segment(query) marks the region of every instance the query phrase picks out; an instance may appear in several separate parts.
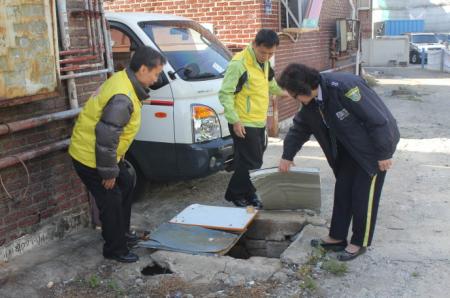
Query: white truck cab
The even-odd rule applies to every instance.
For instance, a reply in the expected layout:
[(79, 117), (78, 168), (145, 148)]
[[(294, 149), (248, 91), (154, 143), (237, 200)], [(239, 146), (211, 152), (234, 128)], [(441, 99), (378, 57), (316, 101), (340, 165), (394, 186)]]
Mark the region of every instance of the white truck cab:
[(205, 176), (223, 169), (227, 163), (232, 161), (233, 153), (233, 144), (224, 115), (224, 110), (219, 101), (218, 94), (222, 81), (224, 72), (232, 55), (222, 43), (211, 33), (195, 21), (178, 16), (146, 13), (107, 13), (106, 17), (109, 23), (112, 43), (114, 65), (116, 72), (126, 67), (135, 48), (143, 45), (151, 47), (161, 52), (168, 60), (158, 82), (151, 87), (150, 98), (143, 102), (141, 127), (126, 156), (127, 160), (131, 162), (140, 179), (171, 180), (187, 179)]

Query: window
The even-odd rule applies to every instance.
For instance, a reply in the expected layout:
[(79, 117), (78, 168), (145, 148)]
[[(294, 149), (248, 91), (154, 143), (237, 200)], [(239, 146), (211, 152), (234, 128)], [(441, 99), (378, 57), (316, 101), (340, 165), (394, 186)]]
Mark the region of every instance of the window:
[(280, 0), (281, 5), (281, 9), (280, 24), (282, 29), (300, 28), (307, 29), (317, 29), (318, 27), (321, 9), (322, 8), (323, 0)]
[(220, 43), (212, 38), (212, 34), (205, 29), (195, 28), (192, 22), (180, 22), (176, 23), (158, 22), (143, 22), (140, 25), (144, 32), (151, 38), (161, 51), (167, 58), (172, 67), (183, 80), (191, 80), (214, 79), (222, 76), (228, 64), (230, 57), (226, 48)]
[(371, 0), (357, 0), (357, 8), (360, 9), (370, 9)]

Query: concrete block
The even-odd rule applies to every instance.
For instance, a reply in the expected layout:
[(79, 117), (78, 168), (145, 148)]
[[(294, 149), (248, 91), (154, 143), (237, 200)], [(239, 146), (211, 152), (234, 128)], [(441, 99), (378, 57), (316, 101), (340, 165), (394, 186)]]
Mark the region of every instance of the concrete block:
[(313, 248), (310, 245), (310, 241), (315, 238), (319, 238), (324, 236), (328, 234), (328, 229), (311, 225), (307, 225), (302, 231), (297, 239), (284, 251), (280, 257), (282, 262), (288, 264), (296, 264), (300, 265), (305, 263), (308, 259)]
[(320, 181), (319, 170), (311, 168), (303, 168), (293, 167), (289, 173), (280, 173), (277, 168), (265, 169), (256, 171), (251, 174), (251, 178), (256, 188), (262, 202), (265, 210), (289, 210), (308, 209), (320, 211), (321, 203)]
[(290, 246), (291, 242), (289, 241), (267, 241), (266, 246), (266, 257), (271, 258), (279, 258), (282, 253)]

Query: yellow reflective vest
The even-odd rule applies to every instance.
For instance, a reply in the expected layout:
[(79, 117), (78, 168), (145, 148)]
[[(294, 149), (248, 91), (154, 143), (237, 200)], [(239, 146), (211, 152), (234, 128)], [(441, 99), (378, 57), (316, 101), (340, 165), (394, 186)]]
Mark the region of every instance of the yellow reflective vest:
[(133, 112), (128, 123), (123, 129), (123, 131), (119, 138), (119, 143), (116, 150), (117, 162), (123, 157), (131, 144), (140, 127), (141, 119), (141, 103), (125, 70), (115, 74), (101, 85), (97, 92), (89, 98), (80, 114), (74, 127), (69, 148), (69, 153), (72, 158), (89, 167), (96, 168), (96, 163), (95, 148), (96, 138), (95, 129), (97, 124), (101, 118), (103, 110), (111, 98), (118, 94), (124, 94), (131, 100), (133, 107)]

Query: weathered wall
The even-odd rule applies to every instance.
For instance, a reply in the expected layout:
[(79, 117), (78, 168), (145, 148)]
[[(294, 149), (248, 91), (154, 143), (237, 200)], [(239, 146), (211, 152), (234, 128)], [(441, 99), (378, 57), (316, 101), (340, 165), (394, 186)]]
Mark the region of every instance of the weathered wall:
[(396, 0), (373, 0), (373, 23), (386, 20), (407, 19), (425, 19), (425, 32), (450, 32), (450, 0), (404, 0), (400, 1)]
[[(21, 164), (0, 170), (3, 183), (15, 199), (11, 200), (0, 185), (0, 260), (19, 254), (32, 247), (55, 237), (60, 237), (66, 232), (82, 224), (86, 224), (88, 219), (88, 203), (86, 190), (73, 170), (70, 158), (65, 150), (61, 150), (25, 162), (30, 174), (30, 184), (26, 197), (21, 197), (27, 184), (27, 175)], [(70, 137), (73, 120), (65, 120), (50, 123), (46, 125), (7, 135), (0, 136), (0, 158), (41, 147)], [(59, 95), (28, 103), (7, 107), (0, 107), (0, 122), (6, 123), (14, 121), (27, 119), (32, 117), (70, 109), (64, 80)], [(76, 80), (79, 100), (81, 105), (89, 96), (104, 80), (105, 76), (84, 77)], [(76, 19), (70, 19), (69, 25), (72, 45), (80, 45), (86, 42), (86, 23)], [(42, 0), (29, 1), (21, 1), (26, 4), (17, 6), (15, 10), (20, 13), (23, 9), (27, 11), (30, 3), (44, 7), (43, 3), (49, 2)], [(68, 10), (85, 8), (82, 0), (68, 0)], [(23, 58), (24, 63), (32, 64), (33, 58), (27, 55)], [(0, 2), (0, 11), (5, 11), (4, 2)], [(50, 51), (44, 59), (54, 59)], [(0, 73), (0, 80), (5, 79), (5, 73)], [(41, 227), (48, 227), (41, 231)]]
[(57, 86), (56, 75), (54, 42), (53, 29), (52, 7), (48, 1), (12, 1), (2, 1), (2, 8), (0, 11), (0, 100), (27, 95), (34, 95), (38, 93), (47, 93), (55, 90)]

